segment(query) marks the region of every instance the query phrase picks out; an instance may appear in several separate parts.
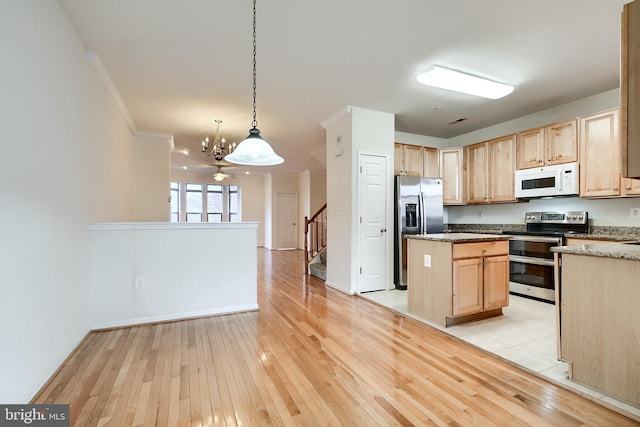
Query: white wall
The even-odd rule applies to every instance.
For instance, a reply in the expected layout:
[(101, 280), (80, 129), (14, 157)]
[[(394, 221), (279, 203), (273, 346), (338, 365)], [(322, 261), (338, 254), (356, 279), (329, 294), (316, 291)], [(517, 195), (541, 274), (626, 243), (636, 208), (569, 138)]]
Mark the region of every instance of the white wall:
[(395, 142), (414, 145), (436, 148), (448, 148), (448, 140), (446, 139), (422, 135), (412, 134), (403, 132), (395, 131)]
[(326, 173), (306, 170), (302, 172), (298, 176), (299, 208), (299, 248), (304, 249), (304, 231), (305, 217), (309, 218), (317, 212), (319, 208), (326, 203)]
[(326, 203), (327, 197), (327, 176), (326, 171), (315, 171), (310, 173), (310, 212), (312, 216), (315, 213)]
[[(252, 310), (257, 310), (257, 256), (256, 241), (257, 223), (183, 223), (179, 224), (157, 223), (127, 223), (93, 224), (89, 231), (90, 254), (90, 319), (92, 329), (108, 328), (175, 319)], [(136, 279), (140, 280), (140, 285), (136, 287)]]
[(164, 222), (169, 221), (170, 213), (169, 197), (170, 193), (170, 158), (171, 150), (170, 135), (155, 134), (150, 132), (142, 132), (136, 136), (132, 145), (132, 196), (132, 221), (147, 222)]
[(351, 267), (353, 262), (352, 251), (353, 240), (351, 231), (353, 214), (351, 201), (352, 197), (352, 169), (353, 149), (351, 128), (353, 123), (350, 106), (348, 111), (346, 110), (336, 117), (331, 118), (330, 122), (323, 124), (326, 130), (327, 152), (327, 240), (328, 244), (327, 259), (327, 273), (326, 284), (348, 293), (352, 293)]
[[(348, 293), (355, 293), (357, 286), (359, 255), (357, 213), (358, 158), (360, 154), (380, 155), (387, 156), (388, 187), (393, 195), (393, 162), (394, 118), (393, 114), (380, 112), (354, 107), (347, 107), (323, 123), (326, 130), (327, 150), (327, 221), (328, 225), (327, 284)], [(388, 284), (393, 281), (392, 246), (393, 233), (388, 233), (387, 256)], [(393, 197), (389, 196), (386, 208), (388, 229), (392, 229), (393, 217)]]
[[(298, 175), (291, 173), (271, 173), (271, 185), (269, 189), (269, 193), (265, 193), (265, 198), (270, 199), (271, 236), (267, 236), (266, 239), (270, 237), (271, 243), (270, 249), (278, 249), (278, 193), (296, 193), (300, 201), (300, 197), (298, 189)], [(303, 231), (304, 223), (302, 223), (302, 228), (298, 222), (298, 242), (300, 242), (299, 234)], [(297, 217), (300, 216), (299, 211)]]
[(309, 218), (311, 216), (310, 212), (311, 210), (310, 206), (311, 182), (310, 171), (306, 170), (298, 174), (298, 190), (299, 195), (298, 200), (298, 214), (299, 212), (298, 222), (300, 231), (298, 235), (298, 248), (304, 248), (304, 237), (305, 217)]
[[(257, 246), (265, 246), (265, 189), (264, 176), (256, 175), (237, 174), (235, 178), (224, 180), (222, 184), (235, 185), (240, 186), (241, 198), (241, 217), (242, 221), (253, 222), (258, 222)], [(177, 182), (200, 183), (209, 183), (216, 184), (211, 175), (195, 174), (191, 174), (187, 172), (172, 171), (170, 180)]]
[(272, 235), (273, 218), (275, 218), (272, 214), (272, 204), (273, 200), (272, 198), (273, 176), (270, 174), (265, 174), (263, 181), (263, 202), (264, 200), (262, 215), (263, 215), (264, 231), (263, 235), (264, 243), (264, 247), (268, 249), (273, 249), (273, 233)]
[(131, 215), (131, 198), (129, 169), (132, 137), (120, 115), (87, 63), (85, 49), (57, 2), (36, 0), (4, 1), (0, 16), (2, 64), (0, 68), (0, 122), (3, 134), (0, 178), (4, 184), (0, 228), (0, 260), (2, 271), (2, 307), (0, 314), (0, 403), (27, 403), (89, 331), (88, 294), (88, 224), (91, 219), (112, 220), (125, 219)]

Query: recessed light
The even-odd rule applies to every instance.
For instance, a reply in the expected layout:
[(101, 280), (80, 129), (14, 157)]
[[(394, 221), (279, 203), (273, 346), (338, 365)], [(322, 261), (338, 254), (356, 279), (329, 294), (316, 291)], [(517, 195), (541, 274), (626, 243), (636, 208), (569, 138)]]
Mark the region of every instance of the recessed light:
[(454, 91), (473, 95), (491, 99), (497, 99), (505, 96), (513, 92), (514, 87), (509, 85), (489, 80), (483, 78), (438, 66), (433, 66), (431, 69), (417, 76), (417, 80), (421, 83), (426, 85)]

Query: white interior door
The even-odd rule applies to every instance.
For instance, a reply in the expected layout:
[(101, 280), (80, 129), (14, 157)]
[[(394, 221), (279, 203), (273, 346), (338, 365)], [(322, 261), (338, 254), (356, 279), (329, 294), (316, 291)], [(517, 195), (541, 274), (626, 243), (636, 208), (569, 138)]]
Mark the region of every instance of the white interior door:
[(387, 244), (386, 229), (387, 179), (386, 157), (361, 154), (360, 159), (359, 188), (359, 235), (360, 271), (357, 289), (359, 293), (386, 289), (386, 276), (387, 264), (386, 260)]
[(297, 244), (298, 228), (297, 224), (298, 218), (298, 197), (297, 193), (290, 193), (278, 192), (277, 197), (277, 213), (278, 217), (277, 222), (277, 249), (297, 249)]

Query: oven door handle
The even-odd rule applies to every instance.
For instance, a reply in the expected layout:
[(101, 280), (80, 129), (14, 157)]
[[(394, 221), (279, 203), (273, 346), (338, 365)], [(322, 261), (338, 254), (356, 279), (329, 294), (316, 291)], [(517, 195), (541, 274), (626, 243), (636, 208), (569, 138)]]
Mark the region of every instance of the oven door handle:
[(550, 260), (546, 260), (537, 258), (526, 257), (513, 255), (509, 255), (509, 260), (513, 262), (518, 262), (528, 264), (532, 264), (546, 266), (555, 266), (555, 262)]
[(562, 237), (548, 237), (540, 236), (525, 235), (521, 236), (509, 236), (511, 240), (541, 242), (555, 243), (559, 245), (562, 241)]

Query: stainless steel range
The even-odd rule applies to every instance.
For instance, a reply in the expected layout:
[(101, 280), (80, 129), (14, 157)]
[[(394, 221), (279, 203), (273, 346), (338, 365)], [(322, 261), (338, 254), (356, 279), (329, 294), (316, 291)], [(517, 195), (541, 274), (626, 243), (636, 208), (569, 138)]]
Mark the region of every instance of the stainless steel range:
[(520, 232), (503, 232), (512, 236), (509, 245), (510, 269), (510, 293), (517, 294), (553, 303), (555, 299), (554, 257), (551, 248), (564, 245), (564, 236), (568, 234), (583, 233), (588, 233), (588, 213), (584, 211), (573, 211), (569, 212), (526, 212), (525, 217), (526, 231)]

